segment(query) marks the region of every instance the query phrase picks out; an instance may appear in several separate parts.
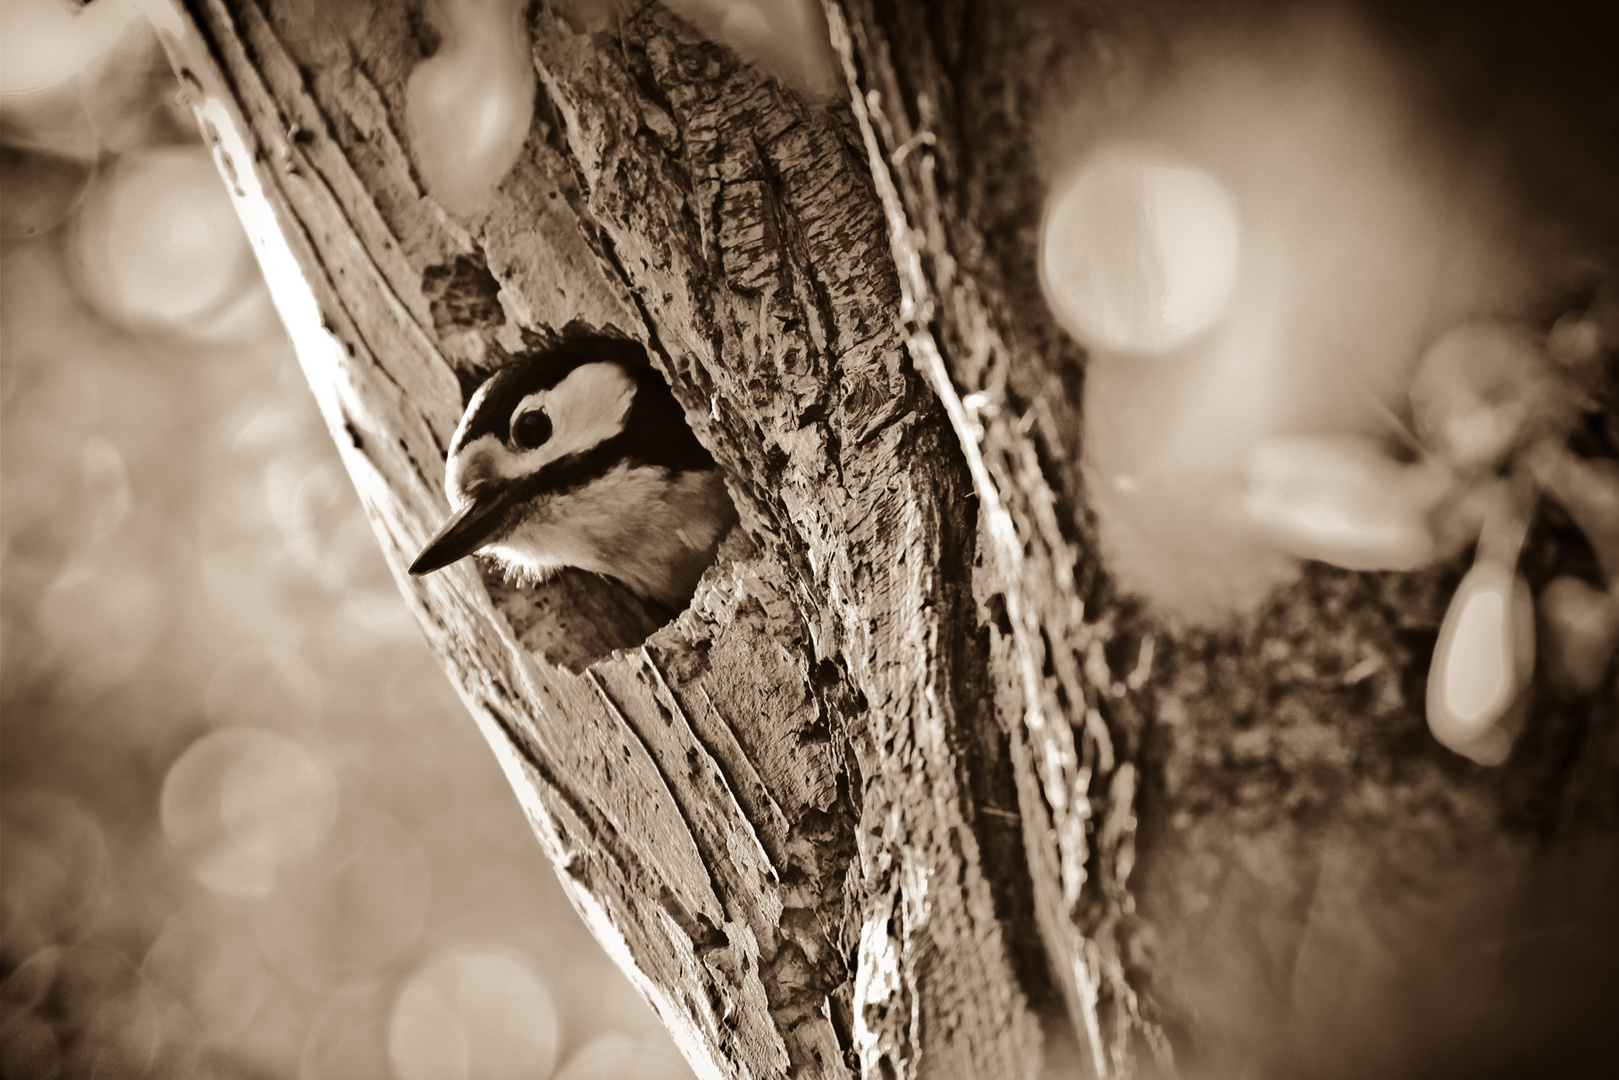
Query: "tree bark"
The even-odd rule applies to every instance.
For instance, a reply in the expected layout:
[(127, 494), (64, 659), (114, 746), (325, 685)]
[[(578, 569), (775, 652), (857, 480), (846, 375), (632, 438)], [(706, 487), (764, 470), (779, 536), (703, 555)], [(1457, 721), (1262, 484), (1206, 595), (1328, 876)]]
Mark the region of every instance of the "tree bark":
[[(1212, 631), (1176, 629), (1119, 592), (1103, 573), (1083, 482), (1082, 349), (1056, 325), (1035, 274), (1051, 121), (1087, 95), (1102, 100), (1131, 81), (1178, 20), (1219, 17), (1183, 6), (1032, 1), (1006, 5), (843, 0), (828, 7), (899, 266), (908, 345), (959, 433), (982, 504), (983, 558), (998, 585), (986, 612), (1000, 717), (1009, 733), (1039, 930), (1051, 970), (1097, 1077), (1180, 1071), (1193, 1075), (1535, 1075), (1548, 1066), (1597, 1076), (1603, 1012), (1619, 1000), (1609, 912), (1619, 894), (1619, 768), (1614, 731), (1619, 695), (1613, 669), (1596, 695), (1571, 702), (1537, 687), (1526, 733), (1503, 770), (1473, 768), (1434, 743), (1423, 720), (1423, 688), (1437, 629), (1466, 562), (1459, 558), (1413, 574), (1359, 574), (1314, 564), (1254, 614)], [(1432, 4), (1433, 33), (1470, 70), (1498, 52), (1544, 60), (1567, 83), (1549, 95), (1546, 73), (1513, 73), (1497, 141), (1527, 143), (1551, 112), (1565, 138), (1619, 103), (1619, 84), (1601, 58), (1571, 56), (1554, 20), (1452, 18)], [(1580, 546), (1541, 519), (1524, 569), (1540, 584)], [(1607, 433), (1596, 452), (1612, 456), (1619, 433), (1619, 388), (1610, 356), (1600, 407)], [(1607, 209), (1579, 221), (1592, 248), (1611, 251), (1619, 224)], [(1619, 161), (1596, 150), (1580, 167), (1611, 191)], [(1444, 56), (1429, 39), (1408, 46)]]
[[(908, 364), (894, 318), (899, 296), (880, 213), (848, 113), (807, 105), (656, 5), (634, 5), (608, 33), (589, 35), (543, 4), (530, 25), (543, 106), (520, 159), (477, 221), (456, 221), (421, 190), (406, 147), (403, 82), (426, 50), (408, 11), (208, 1), (167, 32), (175, 61), (239, 202), (317, 398), (407, 599), (503, 764), (577, 908), (655, 1006), (691, 1063), (706, 1075), (767, 1076), (927, 1075), (968, 1077), (1030, 1075), (1038, 1065), (1038, 1028), (1017, 975), (1012, 917), (1028, 890), (985, 874), (984, 848), (1006, 848), (1017, 816), (982, 685), (984, 662), (969, 589), (976, 546), (972, 488), (938, 403)], [(581, 573), (529, 590), (507, 587), (467, 564), (421, 580), (402, 571), (445, 513), (443, 452), (471, 387), (506, 358), (577, 323), (641, 339), (729, 476), (744, 524), (686, 612), (662, 630), (621, 591)]]
[[(418, 6), (321, 5), (310, 0), (189, 0), (160, 29), (253, 239), (315, 395), (409, 604), (502, 764), (573, 902), (705, 1076), (1026, 1077), (1060, 1056), (1068, 1029), (1082, 1070), (1102, 1078), (1279, 1063), (1318, 1073), (1371, 1028), (1389, 1034), (1356, 1067), (1384, 1065), (1423, 1040), (1398, 1027), (1397, 1005), (1453, 988), (1480, 935), (1502, 934), (1511, 895), (1545, 865), (1547, 840), (1608, 844), (1616, 813), (1608, 701), (1554, 714), (1506, 771), (1464, 769), (1425, 738), (1419, 678), (1457, 566), (1405, 576), (1316, 570), (1254, 617), (1223, 632), (1172, 632), (1111, 586), (1097, 561), (1081, 473), (1083, 356), (1046, 315), (1032, 267), (1042, 185), (1033, 168), (1033, 118), (1106, 55), (1112, 18), (1100, 6), (841, 0), (826, 10), (848, 98), (810, 104), (654, 3), (623, 4), (610, 28), (593, 32), (547, 1), (528, 13), (539, 108), (519, 160), (478, 215), (452, 216), (424, 190), (409, 144), (404, 82), (431, 49)], [(620, 588), (581, 572), (518, 589), (469, 562), (421, 580), (403, 570), (445, 515), (444, 451), (470, 391), (494, 368), (573, 326), (641, 340), (728, 476), (742, 521), (687, 610), (666, 625)]]

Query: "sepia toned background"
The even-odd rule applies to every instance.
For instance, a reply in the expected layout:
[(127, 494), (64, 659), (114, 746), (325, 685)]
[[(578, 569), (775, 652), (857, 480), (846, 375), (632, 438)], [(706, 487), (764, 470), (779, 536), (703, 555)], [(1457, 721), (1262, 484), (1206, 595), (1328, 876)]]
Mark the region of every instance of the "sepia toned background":
[(650, 1011), (570, 910), (501, 773), (409, 618), (275, 316), (223, 189), (153, 38), (127, 2), (101, 0), (76, 17), (58, 0), (6, 0), (0, 62), (0, 354), (3, 388), (0, 524), (3, 528), (3, 639), (0, 643), (0, 1076), (90, 1076), (585, 1080), (690, 1076)]
[[(1256, 438), (1300, 425), (1321, 451), (1342, 428), (1376, 430), (1314, 475), (1343, 478), (1349, 515), (1428, 526), (1431, 504), (1398, 486), (1430, 452), (1407, 377), (1432, 336), (1481, 311), (1518, 311), (1513, 341), (1585, 343), (1591, 383), (1543, 383), (1549, 415), (1577, 388), (1586, 421), (1548, 442), (1608, 471), (1589, 503), (1613, 508), (1619, 293), (1614, 291), (1609, 98), (1583, 91), (1593, 46), (1555, 19), (1538, 17), (1530, 54), (1556, 61), (1502, 78), (1488, 43), (1515, 37), (1504, 15), (1451, 20), (1448, 4), (1413, 5), (1409, 72), (1331, 22), (1249, 52), (1193, 25), (1157, 83), (1121, 61), (1123, 103), (1061, 85), (1036, 64), (1011, 84), (1062, 106), (1040, 125), (1008, 124), (995, 63), (967, 75), (996, 91), (961, 109), (970, 190), (999, 192), (973, 215), (940, 205), (993, 240), (969, 274), (1026, 305), (1028, 343), (934, 376), (991, 444), (1033, 455), (1028, 416), (1080, 475), (1090, 469), (1099, 553), (1122, 588), (1191, 620), (1222, 603), (1255, 604), (1302, 575), (1304, 584), (1234, 637), (1175, 636), (1120, 605), (1118, 693), (1160, 693), (1156, 718), (1119, 706), (1120, 771), (1068, 820), (1073, 838), (1113, 814), (1119, 905), (1141, 901), (1145, 931), (1122, 921), (1174, 1010), (1227, 1033), (1242, 1076), (1271, 1044), (1336, 1076), (1411, 1052), (1484, 1061), (1516, 1046), (1584, 1049), (1611, 995), (1612, 839), (1537, 862), (1539, 846), (1613, 819), (1607, 727), (1619, 617), (1606, 530), (1547, 500), (1493, 623), (1509, 645), (1538, 602), (1541, 674), (1496, 683), (1502, 709), (1538, 697), (1519, 760), (1491, 774), (1438, 746), (1423, 687), (1481, 523), (1423, 556), (1369, 566), (1349, 540), (1345, 569), (1405, 569), (1374, 580), (1309, 566), (1345, 552), (1296, 545), (1297, 506), (1283, 501), (1265, 540), (1216, 525)], [(502, 775), (408, 617), (278, 323), (215, 170), (133, 0), (0, 0), (0, 901), (0, 1077), (689, 1077), (657, 1022), (570, 911)], [(1161, 229), (1065, 251), (1083, 259), (1034, 271), (1033, 252), (1064, 252), (1059, 205), (1095, 160), (1115, 165), (1105, 217), (1149, 205), (1126, 181), (1163, 165), (1129, 148), (1149, 131), (1202, 155), (1292, 240), (1261, 250), (1295, 290), (1267, 394), (1239, 367), (1185, 419), (1128, 360), (1086, 367), (1080, 406), (1076, 351), (1088, 334), (1126, 354), (1173, 344), (1121, 331), (1095, 288), (1061, 311), (1064, 275), (1114, 284)], [(837, 85), (824, 46), (801, 19), (814, 0), (665, 0), (665, 6), (809, 99)], [(885, 161), (901, 179), (952, 161), (949, 126), (891, 138)], [(1217, 299), (1268, 333), (1274, 312), (1239, 290), (1229, 258)], [(1055, 641), (1082, 630), (1070, 580), (1051, 605)], [(614, 0), (560, 0), (587, 28), (609, 29)], [(422, 153), (409, 164), (442, 208), (453, 190)], [(1442, 416), (1467, 387), (1440, 379), (1424, 405)], [(984, 311), (964, 306), (945, 321), (987, 335)], [(895, 80), (930, 71), (898, 47)], [(938, 210), (922, 201), (887, 208), (915, 222)], [(1075, 652), (1066, 702), (1087, 701)], [(1011, 57), (1023, 25), (986, 53)], [(1112, 888), (1091, 866), (1073, 887)], [(443, 69), (445, 46), (411, 76)]]

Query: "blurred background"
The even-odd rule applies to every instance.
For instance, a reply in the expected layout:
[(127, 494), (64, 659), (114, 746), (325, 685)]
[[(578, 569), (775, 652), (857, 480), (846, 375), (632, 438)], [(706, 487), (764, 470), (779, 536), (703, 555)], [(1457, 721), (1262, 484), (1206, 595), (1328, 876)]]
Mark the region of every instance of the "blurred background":
[(155, 40), (128, 0), (4, 0), (0, 30), (0, 571), (0, 1076), (460, 1080), (477, 1078), (670, 1080), (691, 1075), (644, 1002), (595, 944), (569, 906), (497, 765), (409, 618), (274, 314), (228, 200)]

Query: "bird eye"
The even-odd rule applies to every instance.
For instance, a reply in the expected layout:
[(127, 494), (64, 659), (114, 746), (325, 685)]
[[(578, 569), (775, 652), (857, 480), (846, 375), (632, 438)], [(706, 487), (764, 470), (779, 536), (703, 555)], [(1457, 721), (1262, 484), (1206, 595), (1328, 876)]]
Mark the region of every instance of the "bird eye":
[(553, 430), (551, 421), (543, 409), (536, 408), (520, 415), (513, 421), (511, 429), (511, 440), (518, 447), (525, 450), (536, 449), (549, 439)]

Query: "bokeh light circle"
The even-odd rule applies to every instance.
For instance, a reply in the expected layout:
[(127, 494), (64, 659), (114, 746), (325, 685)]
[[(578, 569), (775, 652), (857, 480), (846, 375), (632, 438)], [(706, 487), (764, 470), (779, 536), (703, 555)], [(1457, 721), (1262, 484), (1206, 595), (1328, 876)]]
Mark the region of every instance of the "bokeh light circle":
[(183, 1001), (193, 1024), (207, 1040), (217, 1045), (241, 1045), (256, 1019), (263, 1014), (281, 989), (250, 935), (218, 933), (211, 921), (216, 911), (212, 905), (197, 905), (197, 909), (183, 910), (172, 915), (141, 961), (142, 974), (166, 992)]
[(254, 914), (260, 945), (276, 968), (299, 984), (320, 989), (346, 985), (392, 961), (418, 940), (426, 919), (431, 889), (431, 872), (426, 855), (417, 840), (391, 816), (367, 807), (345, 812), (327, 843), (312, 857), (299, 863), (296, 874), (287, 874), (276, 891)]
[(7, 0), (5, 33), (0, 35), (0, 95), (28, 95), (55, 87), (83, 74), (85, 69), (113, 48), (141, 15), (135, 0), (103, 0), (82, 6), (65, 4), (57, 0)]
[(559, 1033), (557, 1011), (550, 991), (528, 963), (515, 954), (499, 948), (458, 947), (443, 952), (405, 985), (396, 1002), (390, 1026), (390, 1055), (398, 1080), (515, 1080), (549, 1076), (556, 1064)]
[(108, 839), (96, 816), (79, 799), (57, 790), (24, 788), (6, 792), (3, 803), (4, 843), (0, 843), (0, 891), (7, 952), (22, 955), (52, 945), (80, 940), (101, 915), (108, 903)]
[(293, 733), (317, 729), (324, 714), (325, 684), (321, 671), (297, 653), (272, 644), (247, 646), (229, 655), (214, 666), (205, 688), (205, 712), (210, 721), (221, 726), (241, 724)]
[(1055, 186), (1049, 198), (1041, 238), (1041, 279), (1049, 303), (1062, 325), (1086, 346), (1127, 353), (1164, 353), (1181, 346), (1217, 322), (1229, 308), (1240, 260), (1239, 216), (1234, 198), (1215, 176), (1147, 148), (1123, 145), (1104, 148)]
[(619, 1032), (609, 1032), (593, 1040), (577, 1052), (557, 1074), (555, 1080), (690, 1080), (692, 1073), (683, 1059), (672, 1050), (649, 1044)]
[[(14, 1002), (28, 1008), (28, 1015), (47, 1021), (56, 1033), (49, 1042), (35, 1025), (22, 1045), (6, 1044), (0, 1052), (0, 1076), (48, 1077), (53, 1064), (67, 1077), (148, 1076), (165, 1043), (165, 1016), (158, 996), (123, 951), (99, 945), (76, 945), (31, 958), (30, 986)], [(0, 1023), (0, 1040), (12, 1030), (11, 1022)], [(8, 1022), (21, 1017), (10, 1015), (0, 1018)], [(8, 984), (6, 998), (16, 993)]]
[(256, 262), (209, 152), (200, 146), (170, 146), (126, 156), (88, 195), (74, 234), (81, 284), (88, 300), (110, 318), (121, 323), (212, 333), (214, 317), (258, 284)]
[(297, 1074), (298, 1080), (400, 1080), (389, 1066), (387, 1022), (384, 1016), (378, 1014), (374, 1001), (367, 995), (357, 997), (344, 995), (334, 998), (308, 1031), (302, 1050)]
[(337, 814), (337, 781), (329, 768), (292, 740), (262, 729), (226, 728), (200, 738), (175, 761), (165, 778), (160, 807), (163, 833), (197, 879), (212, 890), (232, 896), (264, 897), (273, 890), (281, 867), (312, 852), (328, 835)]
[(40, 598), (38, 610), (39, 627), (45, 639), (76, 661), (74, 666), (94, 685), (84, 696), (89, 697), (128, 679), (148, 660), (161, 635), (171, 609), (157, 576), (110, 553), (95, 553), (69, 561)]

